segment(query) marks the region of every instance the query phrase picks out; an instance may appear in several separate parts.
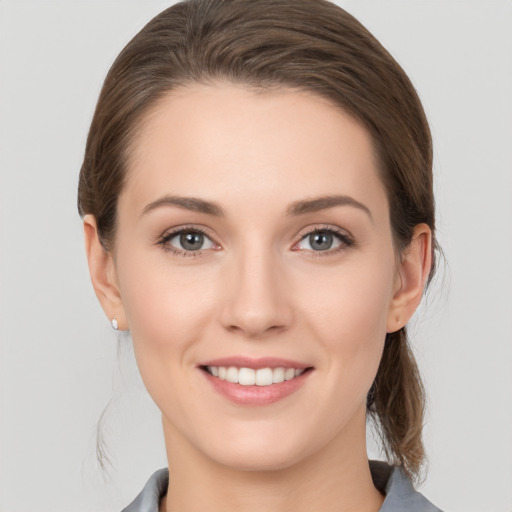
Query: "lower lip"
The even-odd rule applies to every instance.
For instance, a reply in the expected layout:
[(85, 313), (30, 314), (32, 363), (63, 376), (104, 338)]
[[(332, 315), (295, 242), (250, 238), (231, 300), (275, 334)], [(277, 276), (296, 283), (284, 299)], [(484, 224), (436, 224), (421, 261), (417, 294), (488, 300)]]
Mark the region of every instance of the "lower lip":
[(306, 371), (299, 376), (287, 381), (266, 386), (260, 386), (254, 385), (250, 386), (246, 386), (226, 381), (213, 376), (204, 370), (201, 370), (215, 390), (220, 394), (229, 400), (239, 405), (254, 406), (262, 406), (272, 404), (292, 394), (300, 388), (305, 382), (312, 370)]

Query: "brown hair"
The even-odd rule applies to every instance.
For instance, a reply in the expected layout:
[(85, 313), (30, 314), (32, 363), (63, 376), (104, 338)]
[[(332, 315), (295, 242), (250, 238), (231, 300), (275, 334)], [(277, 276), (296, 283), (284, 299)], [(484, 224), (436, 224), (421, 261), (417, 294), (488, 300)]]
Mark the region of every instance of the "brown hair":
[[(81, 215), (92, 213), (97, 221), (99, 237), (107, 251), (114, 243), (117, 198), (123, 186), (131, 142), (145, 113), (170, 90), (195, 82), (208, 83), (221, 79), (259, 88), (288, 87), (311, 92), (326, 98), (361, 122), (372, 136), (379, 158), (381, 177), (387, 191), (394, 242), (398, 254), (410, 243), (415, 224), (425, 223), (434, 231), (434, 203), (432, 181), (432, 144), (428, 124), (418, 96), (403, 70), (374, 37), (354, 18), (342, 9), (325, 0), (189, 0), (174, 5), (151, 20), (124, 48), (110, 69), (103, 86), (89, 132), (79, 183), (78, 208)], [(387, 335), (382, 359), (371, 393), (374, 402), (369, 401), (368, 414), (375, 420), (388, 460), (402, 466), (409, 475), (416, 476), (425, 457), (421, 436), (424, 412), (424, 392), (417, 366), (408, 343), (405, 328)]]

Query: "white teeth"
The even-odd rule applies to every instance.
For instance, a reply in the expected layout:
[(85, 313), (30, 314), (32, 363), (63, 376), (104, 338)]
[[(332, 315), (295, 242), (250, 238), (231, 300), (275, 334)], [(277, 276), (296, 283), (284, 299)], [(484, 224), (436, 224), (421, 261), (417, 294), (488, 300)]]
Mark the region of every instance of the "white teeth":
[(239, 384), (247, 386), (256, 384), (256, 372), (254, 369), (246, 368), (240, 368), (239, 373), (239, 381), (238, 379)]
[(284, 381), (285, 379), (285, 369), (281, 367), (273, 369), (273, 383), (280, 383)]
[(286, 381), (293, 379), (295, 375), (295, 369), (291, 368), (287, 368), (285, 371), (284, 377)]
[(226, 380), (229, 382), (234, 383), (238, 383), (239, 381), (239, 373), (238, 368), (234, 367), (230, 367), (227, 369), (226, 376)]
[(256, 372), (256, 385), (261, 386), (267, 386), (272, 384), (273, 382), (273, 374), (272, 369), (268, 368), (264, 368), (262, 369), (258, 369)]
[(229, 382), (247, 386), (257, 385), (258, 386), (267, 386), (290, 380), (301, 375), (305, 370), (301, 369), (278, 367), (273, 369), (268, 367), (255, 370), (251, 368), (224, 367), (208, 366), (207, 369), (210, 374), (222, 380), (226, 380)]

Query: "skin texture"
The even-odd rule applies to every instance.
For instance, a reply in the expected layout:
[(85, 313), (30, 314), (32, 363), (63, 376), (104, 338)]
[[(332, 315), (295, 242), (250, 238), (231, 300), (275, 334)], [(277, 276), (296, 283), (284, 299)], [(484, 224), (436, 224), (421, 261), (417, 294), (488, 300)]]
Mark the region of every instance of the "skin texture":
[[(127, 183), (119, 199), (117, 231), (114, 250), (107, 254), (98, 242), (94, 217), (89, 215), (83, 220), (92, 282), (108, 318), (117, 318), (120, 329), (130, 329), (138, 365), (147, 389), (161, 411), (172, 484), (161, 510), (273, 510), (378, 510), (383, 498), (372, 485), (367, 460), (365, 438), (365, 400), (378, 368), (386, 334), (404, 326), (418, 305), (430, 264), (430, 231), (426, 225), (417, 225), (411, 245), (403, 254), (396, 254), (392, 238), (387, 197), (380, 179), (369, 134), (357, 122), (320, 97), (287, 89), (257, 93), (241, 86), (220, 83), (212, 85), (194, 85), (171, 93), (160, 102), (145, 119), (132, 146)], [(273, 404), (258, 406), (236, 404), (217, 392), (199, 365), (209, 360), (231, 356), (287, 358), (312, 368), (297, 391)], [(348, 203), (298, 215), (288, 212), (294, 203), (337, 194), (350, 197), (369, 210)], [(164, 204), (145, 210), (150, 205), (168, 196), (191, 197), (215, 203), (223, 209), (223, 217), (190, 210), (182, 206)], [(200, 229), (207, 235), (202, 250), (183, 252), (178, 237), (161, 239), (176, 228)], [(307, 235), (314, 230), (334, 230), (351, 241), (335, 236), (332, 249), (315, 252)]]

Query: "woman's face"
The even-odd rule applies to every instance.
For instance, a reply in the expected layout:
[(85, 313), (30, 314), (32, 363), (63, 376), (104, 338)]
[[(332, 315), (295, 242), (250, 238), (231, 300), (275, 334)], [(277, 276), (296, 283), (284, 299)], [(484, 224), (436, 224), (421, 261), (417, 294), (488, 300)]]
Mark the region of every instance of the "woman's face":
[(121, 301), (113, 314), (132, 335), (138, 365), (147, 389), (162, 412), (165, 436), (171, 454), (181, 452), (240, 469), (274, 469), (288, 467), (310, 457), (364, 447), (366, 396), (378, 368), (386, 332), (395, 329), (394, 297), (400, 288), (399, 265), (393, 247), (385, 189), (380, 180), (370, 137), (364, 128), (330, 103), (313, 95), (286, 89), (257, 93), (243, 87), (220, 83), (208, 86), (194, 85), (171, 93), (146, 118), (132, 146), (126, 186), (119, 198), (117, 232), (113, 256), (114, 282)]

